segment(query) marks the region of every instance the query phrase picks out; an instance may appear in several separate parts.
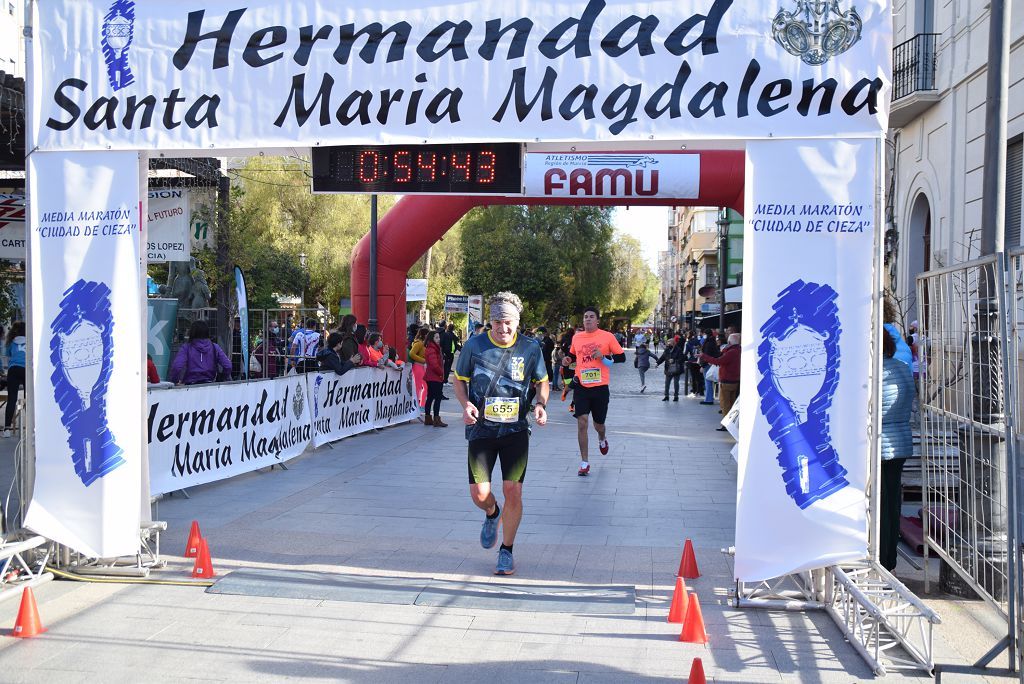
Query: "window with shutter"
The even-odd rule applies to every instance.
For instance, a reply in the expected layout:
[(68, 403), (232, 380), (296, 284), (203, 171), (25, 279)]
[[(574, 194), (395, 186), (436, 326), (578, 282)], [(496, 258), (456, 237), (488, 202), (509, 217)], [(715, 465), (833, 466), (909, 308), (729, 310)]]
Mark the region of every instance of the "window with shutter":
[(1021, 246), (1022, 205), (1022, 180), (1024, 180), (1024, 140), (1018, 140), (1008, 145), (1007, 156), (1005, 237), (1004, 242), (1004, 249), (1011, 250)]

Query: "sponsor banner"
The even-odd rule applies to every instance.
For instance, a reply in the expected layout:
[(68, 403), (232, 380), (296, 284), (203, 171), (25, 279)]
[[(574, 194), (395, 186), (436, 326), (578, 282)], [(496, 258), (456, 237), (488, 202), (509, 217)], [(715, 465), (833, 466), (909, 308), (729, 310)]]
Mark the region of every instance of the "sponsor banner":
[(428, 293), (428, 279), (406, 279), (406, 302), (426, 301)]
[(25, 523), (33, 531), (91, 557), (114, 557), (138, 552), (144, 413), (141, 399), (145, 357), (143, 351), (145, 328), (142, 318), (140, 158), (136, 152), (60, 153), (34, 152), (29, 156), (30, 222), (28, 274), (31, 284), (31, 365), (33, 381), (35, 484)]
[(444, 311), (450, 313), (468, 313), (469, 305), (469, 295), (464, 295), (446, 294), (445, 301)]
[(519, 141), (609, 141), (791, 137), (876, 136), (887, 129), (891, 84), (892, 4), (889, 0), (796, 1), (786, 8), (759, 0), (548, 0), (460, 3), (424, 3), (419, 0), (331, 3), (314, 0), (254, 0), (236, 6), (192, 0), (53, 0), (33, 3), (31, 149), (144, 149), (195, 150), (401, 143), (405, 144)]
[(0, 259), (19, 261), (24, 261), (26, 257), (25, 206), (26, 206), (25, 197), (21, 195), (0, 195)]
[[(867, 557), (867, 509), (866, 486), (869, 455), (870, 354), (865, 353), (871, 337), (873, 251), (876, 210), (876, 141), (768, 141), (749, 143), (747, 153), (745, 225), (742, 385), (739, 403), (739, 457), (735, 571), (737, 580), (756, 581)], [(799, 275), (778, 265), (790, 263), (794, 254), (800, 254)]]
[(242, 383), (197, 385), (166, 390), (150, 390), (148, 421), (150, 492), (155, 495), (223, 479), (289, 460), (301, 454), (311, 442), (311, 414), (304, 374), (287, 377)]
[(190, 223), (191, 211), (189, 191), (180, 189), (149, 190), (147, 220), (145, 225), (147, 244), (147, 257), (150, 262), (188, 261), (190, 257)]
[(166, 298), (147, 298), (148, 320), (147, 352), (153, 360), (161, 379), (166, 379), (171, 360), (171, 351), (178, 307), (178, 300)]
[(524, 182), (526, 196), (539, 197), (625, 198), (668, 197), (679, 199), (698, 198), (700, 193), (700, 155), (689, 153), (657, 154), (635, 153), (527, 153), (525, 157)]
[(401, 370), (363, 367), (354, 369), (340, 376), (334, 373), (312, 373), (305, 375), (308, 381), (313, 413), (313, 443), (316, 447), (375, 428), (381, 428), (410, 421), (419, 416), (419, 404), (415, 396), (411, 364), (405, 364)]

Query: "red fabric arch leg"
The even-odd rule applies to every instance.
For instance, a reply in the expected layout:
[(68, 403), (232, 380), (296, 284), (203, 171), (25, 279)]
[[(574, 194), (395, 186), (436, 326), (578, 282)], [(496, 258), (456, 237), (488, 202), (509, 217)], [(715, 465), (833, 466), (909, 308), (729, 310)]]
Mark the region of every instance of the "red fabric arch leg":
[[(743, 212), (744, 151), (701, 151), (700, 197), (693, 199), (656, 198), (652, 199), (600, 199), (592, 197), (565, 198), (475, 196), (405, 196), (378, 223), (378, 289), (377, 304), (378, 326), (388, 344), (395, 345), (404, 359), (406, 326), (405, 282), (409, 268), (467, 212), (476, 206), (493, 205), (682, 206), (724, 206)], [(352, 254), (351, 285), (353, 312), (360, 321), (367, 321), (369, 311), (369, 235), (359, 241)]]

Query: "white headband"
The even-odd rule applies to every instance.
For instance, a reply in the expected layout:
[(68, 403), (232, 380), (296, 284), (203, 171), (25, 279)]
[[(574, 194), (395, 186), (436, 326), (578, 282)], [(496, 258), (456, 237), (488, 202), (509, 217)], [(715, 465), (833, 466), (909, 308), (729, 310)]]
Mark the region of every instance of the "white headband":
[(518, 308), (510, 302), (498, 300), (490, 305), (490, 320), (494, 321), (507, 320), (519, 321), (520, 317), (520, 312)]

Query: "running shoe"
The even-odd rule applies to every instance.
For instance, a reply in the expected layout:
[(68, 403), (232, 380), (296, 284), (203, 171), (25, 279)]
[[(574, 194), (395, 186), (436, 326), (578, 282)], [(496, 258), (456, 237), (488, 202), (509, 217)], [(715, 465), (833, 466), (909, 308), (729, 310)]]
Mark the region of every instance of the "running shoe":
[(566, 386), (562, 388), (561, 396), (561, 400), (564, 402), (566, 399), (568, 391), (568, 387)]
[(575, 406), (573, 401), (569, 406), (569, 410), (570, 414), (574, 414), (575, 410)]
[(640, 389), (640, 393), (644, 393), (647, 387), (646, 385), (642, 385)]
[(480, 537), (480, 541), (483, 548), (488, 549), (493, 548), (496, 542), (500, 516), (500, 509), (496, 509), (497, 515), (492, 519), (485, 516)]
[(580, 467), (578, 471), (578, 476), (588, 476), (590, 471), (590, 466), (588, 462), (583, 462)]
[(609, 450), (609, 445), (607, 439), (599, 440), (599, 450), (602, 455), (606, 455)]
[(494, 575), (513, 575), (515, 571), (513, 557), (513, 553), (509, 550), (503, 548), (499, 550), (498, 558)]

